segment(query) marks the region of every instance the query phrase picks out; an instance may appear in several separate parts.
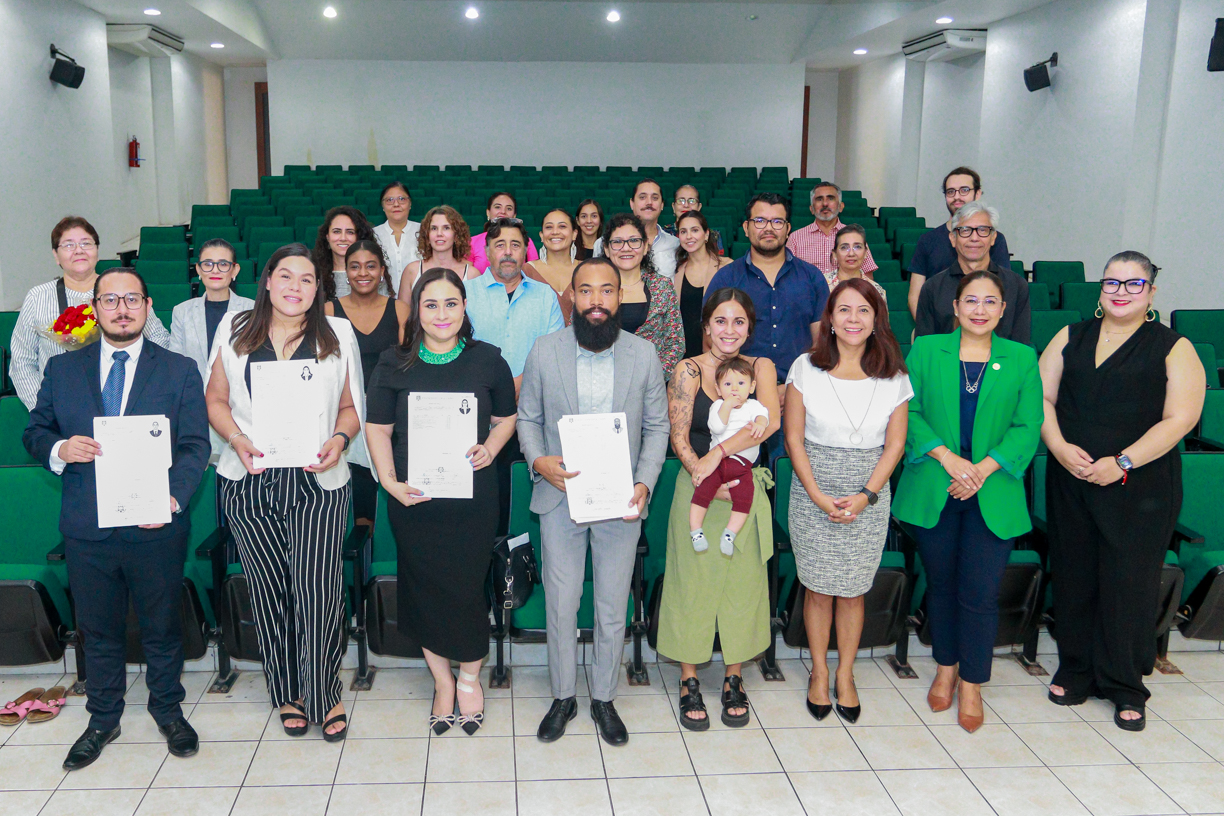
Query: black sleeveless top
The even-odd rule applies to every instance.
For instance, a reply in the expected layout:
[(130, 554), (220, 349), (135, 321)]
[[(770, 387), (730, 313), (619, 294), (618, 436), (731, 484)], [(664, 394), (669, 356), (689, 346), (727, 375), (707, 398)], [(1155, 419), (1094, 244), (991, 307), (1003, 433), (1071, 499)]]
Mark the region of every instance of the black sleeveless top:
[(685, 344), (685, 357), (694, 357), (703, 353), (703, 329), (701, 322), (703, 299), (703, 290), (690, 284), (685, 276), (683, 276), (680, 291), (679, 308), (684, 330)]
[[(1127, 339), (1097, 368), (1094, 360), (1103, 320), (1091, 319), (1071, 326), (1063, 355), (1064, 368), (1057, 397), (1056, 412), (1061, 432), (1067, 441), (1082, 448), (1094, 459), (1115, 456), (1162, 420), (1166, 396), (1166, 358), (1181, 336), (1157, 321), (1146, 323)], [(1163, 459), (1179, 461), (1178, 449), (1174, 447)]]
[[(379, 322), (370, 334), (363, 334), (354, 324), (353, 328), (359, 347), (363, 370), (364, 390), (368, 390), (371, 376), (382, 352), (386, 349), (398, 343), (398, 320), (394, 298), (389, 298), (382, 316)], [(338, 298), (332, 301), (336, 317), (348, 319)]]
[(643, 290), (646, 298), (645, 302), (637, 303), (622, 303), (620, 309), (622, 331), (635, 334), (647, 320), (651, 298), (649, 287), (643, 286)]

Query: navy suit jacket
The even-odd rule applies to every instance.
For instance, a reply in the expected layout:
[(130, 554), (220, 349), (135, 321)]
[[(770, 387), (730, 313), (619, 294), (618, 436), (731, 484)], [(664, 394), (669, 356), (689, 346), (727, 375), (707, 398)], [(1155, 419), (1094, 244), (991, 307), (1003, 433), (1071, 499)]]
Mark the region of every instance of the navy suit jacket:
[[(145, 340), (137, 364), (124, 415), (164, 414), (169, 419), (173, 460), (169, 473), (169, 490), (183, 512), (173, 515), (172, 522), (154, 530), (135, 527), (99, 528), (96, 501), (96, 477), (94, 463), (68, 463), (63, 471), (60, 531), (65, 537), (99, 542), (112, 536), (124, 541), (152, 541), (186, 534), (190, 524), (186, 510), (208, 464), (210, 449), (207, 412), (202, 381), (194, 361)], [(103, 416), (100, 374), (100, 341), (79, 350), (53, 357), (47, 363), (36, 404), (22, 438), (27, 451), (39, 462), (49, 468), (51, 450), (58, 441), (79, 435), (93, 438), (93, 418)]]

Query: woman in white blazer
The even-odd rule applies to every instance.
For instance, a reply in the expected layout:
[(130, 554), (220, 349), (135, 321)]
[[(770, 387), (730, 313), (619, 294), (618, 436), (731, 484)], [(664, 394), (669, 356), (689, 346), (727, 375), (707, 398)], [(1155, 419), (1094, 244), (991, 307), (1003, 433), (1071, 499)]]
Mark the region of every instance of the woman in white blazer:
[[(208, 383), (208, 362), (215, 335), (222, 318), (225, 314), (250, 310), (255, 302), (232, 291), (231, 286), (240, 271), (233, 246), (223, 239), (213, 239), (203, 243), (195, 269), (205, 289), (203, 296), (180, 303), (173, 308), (169, 346), (170, 350), (191, 358), (197, 365), (203, 382)], [(213, 456), (214, 460), (225, 446), (225, 440), (210, 429)]]
[[(223, 507), (238, 546), (241, 563), (250, 584), (260, 650), (272, 704), (278, 707), (287, 735), (303, 735), (311, 722), (322, 723), (324, 739), (337, 742), (347, 735), (347, 720), (341, 701), (340, 669), (344, 610), (341, 549), (351, 503), (346, 449), (359, 432), (364, 411), (360, 354), (349, 322), (327, 317), (310, 251), (300, 243), (278, 249), (264, 268), (253, 310), (223, 316), (211, 353), (207, 400), (211, 426), (228, 442), (218, 462)], [(318, 461), (304, 467), (263, 467), (253, 415), (251, 365), (291, 361), (302, 368), (302, 379), (312, 383), (309, 396), (281, 409), (285, 425), (293, 423), (292, 410), (318, 412)]]

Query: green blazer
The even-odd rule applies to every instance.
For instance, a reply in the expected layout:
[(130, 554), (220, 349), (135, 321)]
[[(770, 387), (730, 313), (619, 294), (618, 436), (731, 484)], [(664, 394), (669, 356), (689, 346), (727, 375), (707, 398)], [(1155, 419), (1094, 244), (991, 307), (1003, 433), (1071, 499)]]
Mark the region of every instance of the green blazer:
[[(1022, 478), (1037, 449), (1044, 410), (1037, 356), (1031, 347), (996, 336), (979, 395), (973, 429), (973, 449), (979, 462), (984, 451), (1001, 466), (987, 478), (977, 496), (987, 528), (1001, 538), (1012, 538), (1031, 530)], [(947, 501), (954, 501), (946, 491), (952, 480), (930, 451), (942, 444), (960, 455), (960, 396), (963, 376), (959, 356), (961, 329), (948, 334), (917, 337), (906, 362), (915, 396), (909, 403), (909, 419), (904, 469), (890, 510), (899, 520), (924, 528), (934, 528)]]

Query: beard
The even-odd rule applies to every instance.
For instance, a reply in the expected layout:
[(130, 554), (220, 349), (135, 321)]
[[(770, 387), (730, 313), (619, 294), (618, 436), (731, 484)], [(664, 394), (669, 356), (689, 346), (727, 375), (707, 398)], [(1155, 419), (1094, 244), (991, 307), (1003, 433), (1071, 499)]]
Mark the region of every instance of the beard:
[(600, 352), (612, 346), (615, 342), (621, 330), (621, 319), (619, 311), (611, 314), (601, 322), (592, 322), (587, 316), (591, 310), (580, 312), (575, 307), (572, 324), (577, 342), (581, 347), (594, 352)]
[(143, 328), (143, 324), (137, 325), (135, 320), (121, 328), (117, 327), (112, 330), (107, 330), (99, 321), (99, 328), (103, 336), (112, 344), (130, 341), (141, 335)]
[(786, 248), (786, 241), (780, 240), (774, 248), (767, 248), (762, 246), (758, 239), (757, 241), (749, 241), (752, 247), (760, 256), (771, 258), (776, 257), (784, 252)]

